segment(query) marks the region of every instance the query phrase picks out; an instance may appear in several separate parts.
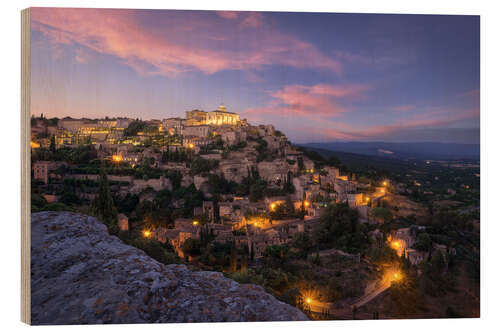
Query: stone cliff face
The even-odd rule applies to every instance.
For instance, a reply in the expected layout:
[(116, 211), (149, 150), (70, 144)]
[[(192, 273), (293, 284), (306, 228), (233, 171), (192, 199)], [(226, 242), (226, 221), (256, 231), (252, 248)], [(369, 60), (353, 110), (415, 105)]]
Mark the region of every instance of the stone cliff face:
[(31, 229), (31, 293), (32, 324), (88, 324), (111, 323), (195, 322), (246, 321), (274, 321), (307, 320), (306, 316), (295, 308), (279, 301), (264, 291), (260, 286), (240, 284), (216, 272), (192, 272), (183, 265), (164, 265), (147, 256), (143, 251), (127, 245), (117, 238), (108, 234), (105, 226), (93, 217), (65, 212), (43, 212), (32, 214)]

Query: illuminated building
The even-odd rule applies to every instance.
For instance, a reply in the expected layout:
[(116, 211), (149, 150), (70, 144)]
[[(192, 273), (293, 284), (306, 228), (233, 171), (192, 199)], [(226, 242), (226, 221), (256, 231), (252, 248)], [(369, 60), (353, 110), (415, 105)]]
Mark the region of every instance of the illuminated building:
[(186, 126), (207, 125), (219, 126), (228, 125), (236, 125), (240, 124), (240, 118), (238, 114), (232, 112), (228, 112), (224, 105), (220, 105), (218, 109), (214, 111), (209, 112), (198, 110), (186, 111)]

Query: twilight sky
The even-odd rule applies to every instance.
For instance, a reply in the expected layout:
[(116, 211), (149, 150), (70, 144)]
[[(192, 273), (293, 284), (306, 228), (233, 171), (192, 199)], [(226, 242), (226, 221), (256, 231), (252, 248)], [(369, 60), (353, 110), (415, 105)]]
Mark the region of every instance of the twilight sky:
[(480, 81), (479, 16), (395, 15), (253, 12), (33, 8), (31, 16), (32, 60), (32, 113), (38, 115), (84, 117), (124, 116), (147, 119), (160, 119), (185, 115), (185, 111), (197, 108), (212, 111), (223, 101), (229, 111), (237, 112), (253, 124), (272, 123), (294, 142), (347, 141), (427, 141), (479, 143), (479, 95)]

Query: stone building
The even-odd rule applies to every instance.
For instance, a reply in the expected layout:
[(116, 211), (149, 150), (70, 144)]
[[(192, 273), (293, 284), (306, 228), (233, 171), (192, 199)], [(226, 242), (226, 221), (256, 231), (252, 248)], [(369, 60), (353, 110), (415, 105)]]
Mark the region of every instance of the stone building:
[(43, 181), (46, 185), (48, 183), (49, 179), (50, 172), (54, 170), (59, 166), (56, 162), (46, 161), (39, 161), (34, 163), (33, 168), (34, 179)]
[(289, 170), (289, 164), (285, 161), (280, 159), (271, 162), (265, 161), (259, 162), (257, 166), (260, 177), (268, 181), (272, 181), (276, 182), (278, 181), (282, 182), (286, 181)]
[(68, 131), (74, 133), (80, 130), (83, 126), (85, 122), (84, 120), (78, 119), (67, 118), (63, 118), (58, 121), (58, 127)]
[(215, 217), (215, 212), (214, 205), (213, 201), (203, 201), (203, 206), (202, 204), (204, 215), (205, 213), (208, 217), (210, 221), (214, 221)]
[(350, 207), (353, 208), (360, 206), (365, 205), (364, 196), (362, 193), (356, 193), (354, 194), (347, 194), (347, 201)]
[(218, 109), (214, 111), (210, 112), (199, 110), (186, 111), (186, 126), (209, 125), (217, 126), (230, 125), (235, 126), (240, 124), (240, 118), (238, 114), (232, 112), (228, 112), (224, 105), (220, 105)]
[(219, 126), (222, 125), (238, 125), (240, 122), (240, 118), (238, 114), (226, 111), (228, 110), (226, 108), (222, 103), (217, 110), (207, 113), (207, 118), (206, 120), (207, 124)]
[(411, 248), (407, 248), (405, 252), (406, 253), (406, 257), (410, 262), (413, 265), (417, 265), (421, 262), (427, 259), (428, 256), (427, 253), (422, 252)]
[(121, 213), (117, 215), (118, 221), (118, 226), (121, 231), (127, 231), (129, 228), (128, 220), (127, 216)]
[(232, 215), (233, 211), (232, 203), (228, 202), (222, 202), (220, 203), (219, 204), (219, 216), (222, 217), (229, 217)]
[(211, 130), (210, 126), (206, 125), (197, 125), (193, 126), (186, 126), (182, 131), (182, 135), (203, 138), (209, 137), (208, 136), (211, 131)]

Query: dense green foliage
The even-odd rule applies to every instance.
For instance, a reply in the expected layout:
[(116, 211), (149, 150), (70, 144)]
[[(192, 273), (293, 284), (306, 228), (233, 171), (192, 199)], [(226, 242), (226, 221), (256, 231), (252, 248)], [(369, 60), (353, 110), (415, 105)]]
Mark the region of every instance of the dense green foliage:
[(366, 226), (359, 223), (357, 211), (349, 207), (347, 203), (339, 203), (328, 206), (321, 217), (319, 225), (314, 232), (314, 238), (318, 245), (323, 248), (337, 248), (352, 253), (359, 252), (367, 248), (369, 244)]

